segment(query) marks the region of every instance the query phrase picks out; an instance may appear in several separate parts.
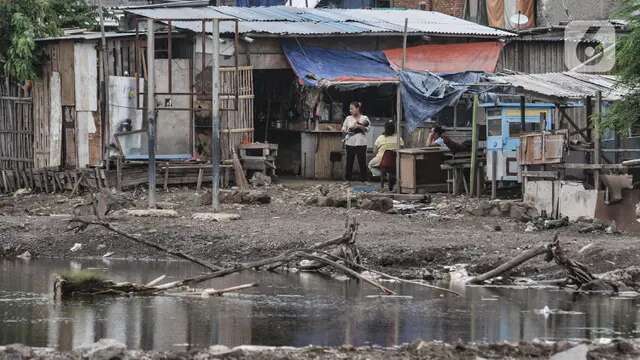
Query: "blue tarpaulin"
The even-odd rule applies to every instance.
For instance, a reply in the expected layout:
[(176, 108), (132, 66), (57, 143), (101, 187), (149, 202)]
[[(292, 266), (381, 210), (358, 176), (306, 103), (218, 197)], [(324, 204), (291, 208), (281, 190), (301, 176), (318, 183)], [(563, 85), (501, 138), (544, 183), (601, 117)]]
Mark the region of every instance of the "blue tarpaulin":
[(282, 42), (283, 51), (296, 75), (304, 85), (316, 87), (331, 85), (380, 82), (392, 82), (398, 80), (397, 74), (391, 67), (383, 52), (379, 51), (355, 51), (343, 49), (334, 49), (306, 46), (296, 41), (286, 40)]
[(470, 72), (441, 75), (425, 72), (419, 72), (405, 71), (400, 73), (401, 93), (405, 122), (405, 126), (409, 133), (422, 126), (425, 122), (439, 113), (446, 107), (455, 105), (463, 94), (470, 88), (464, 84), (478, 83), (482, 74)]
[(249, 7), (270, 6), (280, 6), (285, 4), (285, 0), (238, 0), (236, 4), (237, 7)]

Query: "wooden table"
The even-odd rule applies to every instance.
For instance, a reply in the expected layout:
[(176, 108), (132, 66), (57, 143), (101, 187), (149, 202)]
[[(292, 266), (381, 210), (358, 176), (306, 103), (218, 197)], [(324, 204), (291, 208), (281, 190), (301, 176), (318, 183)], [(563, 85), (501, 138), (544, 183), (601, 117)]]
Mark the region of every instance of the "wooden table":
[(398, 150), (400, 157), (400, 193), (407, 193), (442, 192), (447, 191), (447, 184), (445, 174), (441, 169), (444, 159), (444, 151), (437, 147), (429, 147), (425, 148), (411, 148)]

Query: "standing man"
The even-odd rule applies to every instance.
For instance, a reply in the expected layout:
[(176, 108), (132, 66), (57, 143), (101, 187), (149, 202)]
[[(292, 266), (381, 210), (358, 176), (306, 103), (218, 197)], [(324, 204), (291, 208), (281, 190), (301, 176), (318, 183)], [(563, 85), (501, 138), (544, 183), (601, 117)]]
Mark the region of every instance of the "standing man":
[(344, 141), (346, 146), (346, 154), (347, 158), (346, 169), (346, 181), (352, 181), (352, 172), (355, 158), (357, 157), (360, 176), (360, 180), (363, 182), (367, 181), (367, 172), (366, 155), (368, 143), (366, 133), (368, 132), (370, 123), (369, 118), (361, 113), (362, 103), (354, 101), (350, 105), (350, 115), (345, 120), (342, 127), (342, 131), (345, 135)]

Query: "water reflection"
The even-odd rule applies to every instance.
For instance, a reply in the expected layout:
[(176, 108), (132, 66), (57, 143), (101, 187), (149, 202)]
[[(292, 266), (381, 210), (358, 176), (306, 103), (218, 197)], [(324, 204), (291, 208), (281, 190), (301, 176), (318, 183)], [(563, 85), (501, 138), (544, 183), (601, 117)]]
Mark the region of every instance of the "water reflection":
[[(70, 268), (70, 262), (41, 260), (29, 262), (0, 260), (0, 344), (20, 342), (35, 346), (49, 346), (65, 350), (106, 337), (121, 341), (133, 349), (154, 349), (159, 350), (200, 348), (213, 344), (232, 346), (247, 344), (304, 346), (311, 344), (319, 345), (366, 344), (394, 345), (419, 339), (448, 341), (515, 341), (536, 339), (590, 339), (604, 337), (636, 338), (639, 332), (638, 300), (603, 297), (574, 296), (564, 291), (546, 289), (466, 288), (464, 298), (458, 298), (409, 285), (395, 286), (401, 294), (412, 295), (414, 299), (390, 299), (366, 298), (376, 291), (351, 281), (340, 282), (315, 274), (241, 273), (207, 283), (206, 287), (223, 287), (257, 281), (263, 286), (248, 291), (244, 295), (209, 299), (166, 297), (105, 298), (88, 301), (52, 302), (50, 289), (53, 273)], [(103, 267), (109, 278), (143, 283), (163, 274), (169, 275), (166, 281), (197, 275), (201, 269), (181, 262), (134, 262), (113, 261), (107, 266), (99, 261), (76, 261), (81, 268)], [(570, 313), (552, 314), (546, 317), (533, 311), (546, 306)]]

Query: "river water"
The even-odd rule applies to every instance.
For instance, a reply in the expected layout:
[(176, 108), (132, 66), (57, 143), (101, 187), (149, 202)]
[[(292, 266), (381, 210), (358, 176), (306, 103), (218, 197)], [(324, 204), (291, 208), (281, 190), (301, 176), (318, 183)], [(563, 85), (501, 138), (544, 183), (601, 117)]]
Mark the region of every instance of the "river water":
[[(211, 281), (202, 286), (220, 288), (257, 281), (262, 286), (234, 295), (210, 298), (161, 296), (155, 297), (105, 298), (91, 300), (53, 301), (51, 287), (54, 273), (72, 269), (94, 269), (104, 272), (109, 279), (145, 283), (165, 273), (170, 281), (199, 274), (201, 269), (188, 263), (176, 262), (34, 260), (27, 262), (0, 259), (0, 345), (18, 342), (33, 346), (70, 350), (79, 345), (105, 337), (119, 340), (132, 349), (157, 350), (181, 350), (206, 347), (215, 344), (234, 346), (245, 344), (284, 346), (322, 345), (326, 346), (375, 344), (389, 346), (418, 340), (465, 341), (483, 341), (487, 342), (533, 340), (636, 338), (640, 337), (640, 300), (631, 297), (577, 296), (563, 290), (471, 287), (463, 288), (464, 297), (445, 295), (418, 286), (384, 283), (409, 298), (380, 298), (376, 289), (353, 281), (340, 281), (313, 273), (286, 273), (246, 272)], [(551, 312), (539, 311), (547, 306)]]

